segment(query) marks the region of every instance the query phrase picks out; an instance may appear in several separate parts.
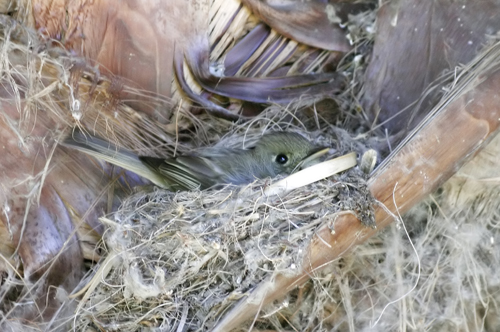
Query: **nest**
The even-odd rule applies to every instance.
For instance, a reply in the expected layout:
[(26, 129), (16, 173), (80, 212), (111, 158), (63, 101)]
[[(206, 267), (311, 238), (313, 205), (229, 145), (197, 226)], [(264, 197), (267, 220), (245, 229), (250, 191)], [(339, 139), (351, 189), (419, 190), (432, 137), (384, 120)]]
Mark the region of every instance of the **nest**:
[[(285, 196), (267, 197), (262, 190), (268, 183), (259, 181), (243, 188), (230, 186), (219, 190), (173, 193), (157, 189), (149, 193), (138, 193), (129, 198), (112, 218), (103, 221), (110, 227), (104, 237), (104, 245), (110, 259), (105, 262), (113, 267), (110, 275), (86, 296), (77, 314), (77, 330), (84, 331), (89, 325), (108, 330), (135, 331), (140, 325), (170, 330), (204, 330), (214, 325), (223, 313), (265, 279), (279, 274), (296, 273), (306, 258), (308, 244), (317, 227), (325, 223), (334, 223), (336, 213), (357, 210), (368, 215), (372, 204), (363, 175), (356, 169), (348, 173), (295, 190)], [(301, 308), (303, 318), (315, 314)], [(267, 318), (272, 322), (278, 317), (271, 315)], [(300, 324), (295, 326), (305, 326), (298, 315)], [(347, 202), (355, 202), (353, 207)]]

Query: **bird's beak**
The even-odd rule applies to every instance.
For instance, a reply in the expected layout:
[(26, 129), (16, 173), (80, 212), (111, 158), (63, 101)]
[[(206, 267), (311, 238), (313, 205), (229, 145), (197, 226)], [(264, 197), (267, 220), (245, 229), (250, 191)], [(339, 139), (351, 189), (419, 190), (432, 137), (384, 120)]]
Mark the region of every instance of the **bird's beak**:
[(322, 148), (322, 149), (318, 151), (313, 153), (307, 157), (305, 158), (297, 165), (296, 170), (306, 168), (316, 164), (319, 163), (321, 157), (327, 154), (330, 150), (330, 148)]

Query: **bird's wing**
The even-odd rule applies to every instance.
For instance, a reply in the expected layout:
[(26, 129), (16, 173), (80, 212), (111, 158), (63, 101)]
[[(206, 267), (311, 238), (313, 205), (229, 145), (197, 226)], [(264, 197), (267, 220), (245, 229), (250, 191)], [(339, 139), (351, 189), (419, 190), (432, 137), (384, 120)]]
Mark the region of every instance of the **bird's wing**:
[(223, 183), (223, 170), (215, 163), (208, 158), (197, 156), (181, 156), (176, 158), (164, 159), (149, 157), (139, 157), (141, 161), (161, 174), (173, 189), (180, 190), (191, 190), (199, 188), (203, 189), (211, 187), (217, 184)]

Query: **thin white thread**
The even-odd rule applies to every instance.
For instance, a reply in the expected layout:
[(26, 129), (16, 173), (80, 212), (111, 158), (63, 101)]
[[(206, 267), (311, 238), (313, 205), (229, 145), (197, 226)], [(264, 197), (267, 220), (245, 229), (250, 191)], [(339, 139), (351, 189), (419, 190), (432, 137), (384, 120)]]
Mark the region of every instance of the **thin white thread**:
[(397, 220), (400, 221), (403, 228), (413, 250), (417, 258), (418, 266), (418, 272), (417, 279), (415, 283), (411, 289), (400, 297), (395, 300), (389, 302), (383, 309), (377, 320), (373, 323), (372, 328), (376, 326), (382, 317), (386, 309), (390, 306), (398, 302), (410, 294), (416, 288), (420, 278), (421, 272), (421, 264), (419, 256), (417, 251), (409, 235), (405, 225), (397, 207), (395, 199), (395, 193), (398, 183), (397, 181), (393, 190), (393, 202), (396, 209), (397, 215), (398, 215)]

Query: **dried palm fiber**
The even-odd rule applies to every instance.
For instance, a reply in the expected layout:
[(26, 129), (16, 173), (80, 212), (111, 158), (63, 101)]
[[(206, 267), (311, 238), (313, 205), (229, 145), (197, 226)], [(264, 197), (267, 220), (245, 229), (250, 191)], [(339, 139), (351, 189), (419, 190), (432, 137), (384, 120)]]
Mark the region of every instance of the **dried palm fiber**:
[[(270, 22), (272, 27), (282, 32), (281, 24), (289, 15), (291, 22), (306, 16), (297, 16), (303, 9), (322, 20), (308, 20), (312, 29), (316, 23), (318, 33), (304, 40), (298, 24), (295, 29), (286, 28), (286, 38), (266, 27), (252, 13), (238, 0), (171, 0), (167, 4), (144, 1), (129, 0), (125, 4), (121, 1), (96, 1), (88, 3), (74, 2), (45, 1), (19, 2), (17, 14), (48, 38), (59, 40), (66, 48), (96, 64), (103, 73), (112, 73), (125, 79), (128, 85), (144, 91), (145, 95), (127, 95), (124, 91), (121, 96), (137, 109), (153, 116), (163, 123), (176, 123), (183, 128), (189, 126), (189, 119), (172, 120), (176, 115), (175, 109), (162, 104), (153, 109), (147, 101), (149, 93), (172, 97), (173, 103), (185, 110), (191, 109), (191, 98), (214, 114), (234, 120), (241, 109), (241, 99), (256, 103), (268, 102), (287, 103), (299, 96), (311, 102), (319, 97), (338, 91), (345, 79), (324, 67), (329, 65), (333, 68), (343, 52), (349, 49), (345, 40), (346, 29), (339, 28), (339, 23), (347, 23), (349, 14), (358, 13), (374, 6), (349, 2), (334, 4), (318, 3), (290, 4), (281, 19)], [(312, 46), (319, 46), (338, 52), (329, 52), (305, 46), (309, 41)], [(245, 115), (252, 115), (256, 112), (248, 107), (240, 111)], [(296, 76), (286, 79), (287, 72)], [(320, 38), (325, 34), (329, 34), (329, 39)], [(305, 44), (297, 44), (294, 38)], [(320, 45), (316, 41), (323, 39)]]
[[(402, 0), (397, 2), (385, 2), (377, 11), (377, 32), (371, 57), (376, 60), (370, 62), (366, 70), (364, 93), (361, 102), (368, 117), (375, 123), (381, 123), (391, 133), (412, 129), (423, 119), (428, 112), (440, 99), (444, 92), (436, 82), (440, 79), (444, 71), (452, 70), (456, 67), (469, 62), (477, 55), (500, 28), (500, 2), (493, 0), (462, 2), (456, 2), (444, 0), (421, 2), (416, 3), (410, 0)], [(422, 92), (430, 85), (435, 85), (436, 89), (426, 91), (426, 96), (422, 97)], [(419, 107), (415, 107), (417, 102)]]
[[(331, 323), (334, 324), (344, 324), (348, 326), (352, 331), (355, 327), (354, 319), (357, 319), (359, 315), (355, 315), (353, 309), (356, 307), (351, 304), (356, 301), (354, 300), (350, 303), (343, 302), (345, 303), (345, 309), (348, 313), (347, 317), (342, 320), (343, 319), (336, 316), (335, 315), (335, 320)], [(479, 317), (478, 321), (484, 317), (488, 320), (488, 322), (492, 321), (495, 317), (496, 316), (489, 313), (493, 312), (495, 302), (495, 298), (492, 296), (488, 296), (487, 300), (491, 299), (492, 303), (493, 303), (491, 307), (487, 307), (488, 311), (486, 316), (486, 314), (483, 316), (482, 310), (486, 307), (483, 307), (476, 311), (474, 310), (470, 310), (471, 314), (476, 314), (478, 318)], [(449, 287), (445, 287), (442, 288), (444, 289), (441, 293), (449, 294), (450, 295), (446, 298), (453, 300), (452, 304), (454, 303), (458, 303), (458, 305), (462, 305), (461, 304), (467, 302), (465, 301), (464, 301), (463, 297), (457, 296), (455, 295), (460, 291), (459, 287), (454, 289), (455, 291), (454, 293), (449, 290)], [(331, 275), (329, 276), (328, 274), (322, 279), (326, 281), (325, 282), (324, 284), (316, 284), (314, 285), (318, 285), (317, 291), (311, 294), (311, 293), (307, 294), (310, 296), (314, 296), (314, 294), (321, 294), (326, 297), (329, 294), (325, 292), (322, 293), (319, 291), (322, 287), (335, 285), (332, 281), (332, 280), (335, 275)], [(321, 318), (317, 319), (317, 317), (324, 317), (320, 315), (321, 312), (316, 311), (317, 314), (313, 315), (309, 315), (310, 311), (307, 311), (306, 314), (305, 314), (300, 317), (312, 317), (311, 321), (311, 325), (317, 327), (318, 329), (323, 328), (323, 322), (327, 322), (329, 321), (325, 320), (321, 322), (317, 322), (322, 319)], [(470, 279), (475, 280), (480, 280), (479, 283), (472, 284), (475, 288), (477, 284), (481, 285), (482, 280), (486, 280), (486, 274), (482, 274), (476, 273), (478, 274), (464, 274), (462, 278), (461, 278), (460, 274), (457, 278), (461, 280), (472, 278)], [(321, 298), (319, 301), (314, 301), (315, 305), (318, 310), (322, 310), (324, 312), (328, 310), (333, 310), (337, 309), (339, 311), (334, 311), (337, 313), (342, 309), (334, 306), (335, 304), (329, 307), (328, 302), (322, 301), (321, 302)], [(461, 312), (469, 312), (467, 309), (474, 307), (477, 302), (474, 302), (474, 296), (480, 295), (482, 295), (477, 292), (475, 293), (471, 292), (470, 294), (466, 294), (468, 295), (470, 300), (470, 304), (466, 303), (468, 305), (463, 305), (464, 306), (458, 308), (459, 310), (462, 309)], [(423, 302), (429, 298), (431, 297), (427, 294), (433, 293), (431, 292), (437, 288), (428, 288), (428, 291), (423, 295), (425, 295), (422, 302)], [(463, 238), (459, 238), (453, 239), (452, 243), (453, 242), (458, 243), (463, 243), (467, 238), (466, 233)], [(477, 242), (475, 243), (471, 243), (470, 247), (473, 248), (477, 248), (481, 254), (482, 254), (483, 256), (484, 252), (481, 247), (477, 247)], [(343, 294), (349, 294), (349, 292), (352, 292), (352, 288), (348, 287), (350, 288), (344, 286), (342, 290)], [(444, 313), (446, 313), (450, 314), (449, 310), (454, 312), (452, 314), (457, 312), (457, 310), (455, 310), (456, 306), (448, 306), (454, 310), (449, 309)], [(283, 321), (279, 322), (281, 321), (276, 322), (276, 320), (273, 316), (270, 316), (276, 326), (281, 325)], [(445, 305), (440, 305), (436, 304), (434, 308), (443, 310), (441, 309), (448, 307)], [(278, 316), (287, 310), (285, 305), (283, 305), (281, 309), (283, 309), (277, 313)], [(360, 266), (360, 270), (365, 272), (369, 272), (374, 271), (370, 269), (366, 269), (366, 265), (362, 268), (362, 270)], [(455, 246), (456, 249), (457, 250), (453, 252), (461, 253), (461, 250), (463, 250), (463, 247), (457, 246)], [(389, 269), (387, 273), (385, 274), (390, 277), (394, 270), (398, 271), (397, 270), (397, 269)], [(448, 274), (447, 277), (446, 281), (447, 286), (449, 286), (449, 283), (450, 277), (454, 275), (455, 274)], [(403, 325), (407, 322), (404, 320), (399, 320), (394, 324), (399, 324), (405, 326)], [(404, 308), (407, 306), (403, 305), (403, 314), (402, 312), (403, 319), (406, 317), (407, 310), (404, 310)], [(456, 235), (461, 235), (456, 232), (453, 232), (453, 227), (451, 229), (452, 230), (451, 234), (446, 234), (447, 236)], [(404, 252), (398, 257), (409, 257), (411, 256)], [(422, 238), (427, 239), (432, 238), (429, 234), (425, 233), (427, 234)], [(366, 262), (362, 259), (357, 260), (353, 259), (354, 262), (360, 262), (364, 263)], [(458, 265), (457, 264), (449, 263), (448, 263), (448, 261), (446, 267)], [(378, 264), (378, 260), (375, 260), (372, 266), (377, 266)], [(441, 245), (442, 241), (434, 241), (438, 246)], [(444, 324), (450, 324), (446, 321), (442, 323), (444, 327), (450, 326)], [(300, 292), (297, 297), (302, 298), (304, 293), (303, 291), (301, 295)], [(385, 241), (381, 243), (391, 243), (391, 241), (389, 240), (385, 240)], [(494, 296), (494, 289), (495, 291), (494, 285), (492, 285), (492, 293)], [(378, 294), (384, 293), (384, 297), (385, 295), (385, 290), (384, 288), (384, 292), (380, 291), (379, 290)], [(348, 282), (344, 280), (339, 279), (337, 280), (344, 281), (344, 285)], [(437, 312), (441, 314), (440, 310), (436, 310), (432, 312)], [(400, 318), (400, 316), (397, 316), (393, 315), (392, 317), (396, 318)], [(380, 328), (387, 330), (385, 325)], [(398, 239), (397, 235), (395, 238), (391, 238), (391, 240)], [(472, 225), (466, 225), (465, 229), (467, 230), (467, 227), (469, 227)], [(465, 272), (470, 271), (470, 269), (464, 269)], [(438, 235), (437, 237), (438, 240), (442, 240)], [(490, 252), (494, 253), (496, 252), (494, 249)], [(374, 279), (371, 275), (369, 280), (370, 280)], [(402, 275), (398, 274), (397, 273), (397, 277), (400, 277)], [(438, 271), (439, 273), (439, 269), (434, 269), (434, 271)], [(392, 280), (388, 278), (389, 279), (383, 279), (384, 281), (386, 280), (390, 280), (388, 281)], [(280, 309), (280, 306), (277, 306), (276, 309)], [(439, 220), (435, 223), (439, 225)], [(494, 266), (494, 264), (489, 264), (489, 266)], [(417, 309), (426, 309), (423, 307), (419, 308)], [(468, 320), (474, 323), (476, 322), (472, 320)], [(402, 266), (404, 265), (399, 264), (396, 266)], [(463, 324), (467, 324), (466, 320), (462, 320), (466, 323)], [(365, 312), (367, 311), (359, 310), (361, 312)], [(287, 316), (283, 316), (286, 318), (290, 320)], [(419, 320), (422, 321), (427, 322), (425, 319), (423, 320)], [(394, 241), (392, 243), (397, 243), (399, 242)], [(146, 324), (146, 322), (144, 319), (143, 323)], [(415, 172), (414, 176), (419, 172)], [(459, 224), (455, 226), (454, 227), (459, 226), (461, 225)], [(373, 307), (369, 305), (369, 309)], [(415, 313), (419, 312), (415, 309)], [(428, 314), (428, 312), (424, 312), (424, 314)], [(435, 318), (435, 316), (431, 316), (429, 317)], [(477, 326), (481, 326), (479, 322)], [(385, 285), (389, 283), (391, 282), (386, 282)], [(454, 326), (449, 327), (454, 329)], [(437, 278), (439, 276), (433, 275)], [(330, 312), (325, 313), (328, 315), (329, 313)], [(413, 319), (416, 316), (412, 316)], [(326, 330), (329, 327), (325, 327)], [(294, 317), (293, 314), (290, 316)], [(471, 262), (470, 260), (466, 262)], [(351, 265), (347, 264), (345, 264), (349, 266)], [(322, 288), (324, 289), (329, 289), (327, 288)], [(470, 282), (469, 285), (472, 285)], [(476, 244), (476, 246), (472, 245)], [(329, 308), (333, 307), (333, 309)], [(357, 314), (358, 310), (356, 310)], [(181, 318), (183, 317), (181, 314)], [(433, 236), (433, 233), (429, 233), (432, 234)], [(338, 271), (333, 270), (336, 272)], [(493, 235), (495, 235), (494, 232)], [(344, 261), (341, 262), (344, 263)], [(434, 265), (431, 266), (434, 267)], [(384, 317), (386, 317), (385, 314)]]

